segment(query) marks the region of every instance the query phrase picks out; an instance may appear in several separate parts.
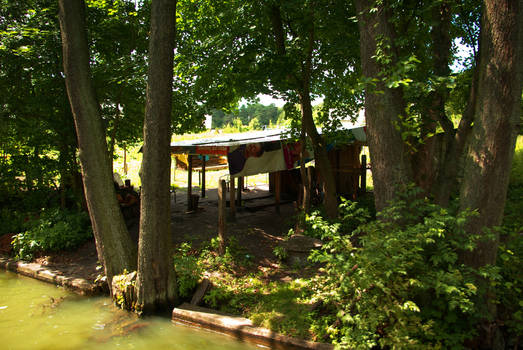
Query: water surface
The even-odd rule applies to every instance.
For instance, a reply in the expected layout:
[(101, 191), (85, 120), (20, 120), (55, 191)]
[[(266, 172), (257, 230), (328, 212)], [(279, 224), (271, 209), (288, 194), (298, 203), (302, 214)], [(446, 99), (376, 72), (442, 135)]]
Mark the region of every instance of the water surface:
[(239, 342), (227, 336), (203, 330), (194, 329), (172, 323), (169, 319), (156, 317), (143, 319), (139, 319), (131, 313), (120, 310), (113, 306), (109, 297), (86, 297), (77, 295), (62, 288), (9, 272), (0, 271), (0, 348), (5, 350), (12, 349), (119, 349), (140, 349), (221, 350), (225, 349), (238, 350), (252, 350), (260, 348), (252, 344)]

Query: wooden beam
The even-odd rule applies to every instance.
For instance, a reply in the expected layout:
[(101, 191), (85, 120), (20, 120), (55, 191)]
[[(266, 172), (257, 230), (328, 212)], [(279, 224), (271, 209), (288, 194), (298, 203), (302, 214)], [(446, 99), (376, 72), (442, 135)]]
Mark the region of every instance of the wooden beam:
[(226, 184), (225, 180), (220, 180), (218, 188), (218, 227), (219, 249), (219, 253), (223, 255), (225, 251), (225, 246), (226, 224), (225, 218), (226, 200)]
[(365, 154), (361, 156), (361, 176), (360, 174), (361, 180), (361, 193), (364, 194), (366, 193), (366, 176), (367, 158)]
[(275, 175), (275, 203), (276, 211), (279, 215), (280, 211), (280, 205), (281, 185), (281, 173), (282, 172), (278, 171), (274, 173)]
[(230, 209), (230, 218), (233, 222), (235, 219), (236, 210), (235, 197), (235, 179), (234, 177), (230, 177), (230, 193), (229, 197)]
[(202, 155), (202, 172), (201, 170), (202, 175), (201, 192), (201, 197), (204, 198), (205, 198), (206, 183), (206, 156), (204, 155)]
[(335, 150), (336, 164), (336, 169), (334, 170), (335, 174), (336, 192), (340, 191), (341, 186), (340, 181), (340, 150), (338, 149)]
[(188, 154), (188, 178), (187, 197), (187, 210), (190, 211), (193, 209), (192, 206), (192, 166), (193, 168), (192, 159), (192, 155)]
[(237, 200), (237, 206), (240, 207), (242, 206), (242, 193), (244, 186), (244, 177), (239, 177), (238, 180), (238, 184), (237, 189), (238, 187)]

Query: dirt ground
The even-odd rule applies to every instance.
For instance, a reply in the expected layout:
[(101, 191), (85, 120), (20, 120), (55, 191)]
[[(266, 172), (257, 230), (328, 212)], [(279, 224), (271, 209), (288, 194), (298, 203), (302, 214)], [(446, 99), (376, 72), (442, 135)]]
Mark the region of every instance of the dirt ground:
[[(234, 221), (229, 217), (226, 226), (226, 234), (228, 238), (234, 237), (239, 246), (252, 260), (256, 268), (263, 267), (273, 269), (273, 278), (280, 267), (278, 259), (274, 256), (273, 251), (277, 244), (282, 241), (292, 226), (295, 207), (291, 199), (282, 198), (279, 214), (276, 210), (274, 197), (269, 193), (266, 186), (261, 186), (248, 189), (242, 192), (242, 206), (237, 208)], [(187, 212), (187, 191), (179, 190), (171, 195), (171, 214), (173, 242), (176, 246), (183, 242), (190, 242), (194, 248), (200, 247), (202, 243), (208, 243), (212, 238), (217, 237), (218, 219), (218, 210), (217, 189), (206, 190), (206, 198), (199, 198), (198, 210)], [(62, 252), (37, 258), (36, 262), (58, 271), (65, 275), (78, 277), (93, 281), (103, 271), (99, 265), (94, 239), (85, 244), (75, 251)], [(138, 219), (133, 222), (129, 223), (131, 236), (138, 242)], [(192, 193), (202, 195), (196, 187)], [(282, 275), (286, 275), (286, 271), (280, 271)]]

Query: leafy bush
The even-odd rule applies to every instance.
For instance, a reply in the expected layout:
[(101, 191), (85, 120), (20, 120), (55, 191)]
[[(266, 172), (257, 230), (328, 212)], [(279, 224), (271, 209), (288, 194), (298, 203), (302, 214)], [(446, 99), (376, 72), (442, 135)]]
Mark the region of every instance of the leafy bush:
[(357, 202), (341, 198), (341, 203), (339, 206), (339, 219), (332, 221), (326, 220), (323, 216), (321, 211), (317, 210), (306, 215), (305, 220), (305, 229), (304, 234), (315, 238), (324, 239), (333, 239), (336, 237), (350, 234), (358, 227), (362, 224), (367, 223), (371, 217), (369, 213), (372, 209)]
[(509, 334), (509, 338), (506, 344), (514, 347), (517, 341), (517, 337), (523, 334), (523, 275), (521, 272), (521, 266), (523, 266), (523, 217), (521, 214), (523, 211), (523, 136), (519, 136), (511, 172), (503, 223), (503, 229), (499, 249), (497, 263), (500, 271), (501, 277), (497, 284), (499, 303), (499, 316), (507, 328)]
[(7, 233), (17, 233), (23, 231), (24, 225), (24, 215), (17, 211), (6, 208), (2, 208), (0, 211), (0, 222), (2, 222), (0, 229), (0, 236)]
[(521, 337), (523, 333), (523, 275), (520, 270), (523, 265), (523, 238), (521, 228), (519, 232), (515, 231), (506, 233), (506, 242), (502, 242), (499, 248), (497, 265), (499, 269), (501, 277), (496, 286), (499, 307), (498, 308), (498, 316), (507, 328), (508, 333), (507, 346), (516, 347), (517, 341), (517, 337)]
[[(317, 318), (315, 329), (324, 331), (331, 340), (343, 348), (371, 348), (376, 346), (407, 348), (431, 347), (438, 348), (461, 347), (466, 339), (474, 335), (475, 322), (481, 315), (473, 300), (479, 292), (473, 281), (474, 271), (459, 262), (457, 251), (474, 248), (474, 238), (464, 234), (463, 226), (469, 213), (454, 216), (446, 210), (419, 198), (415, 189), (407, 193), (403, 199), (395, 203), (379, 214), (377, 220), (361, 226), (349, 235), (343, 235), (329, 226), (315, 226), (324, 228), (323, 239), (329, 239), (321, 251), (312, 252), (311, 261), (324, 263), (324, 275), (319, 277), (318, 297), (322, 299), (323, 303), (338, 310), (336, 320), (330, 316)], [(354, 244), (350, 240), (357, 241), (358, 247)]]
[(179, 296), (183, 297), (189, 297), (198, 284), (202, 276), (202, 272), (203, 272), (198, 263), (199, 257), (192, 252), (192, 246), (188, 243), (182, 243), (174, 256), (174, 268), (176, 272)]
[(72, 249), (77, 247), (92, 237), (92, 232), (89, 218), (87, 213), (64, 210), (58, 208), (54, 208), (43, 211), (38, 219), (31, 220), (26, 223), (28, 229), (24, 232), (15, 235), (13, 241), (13, 248), (17, 259), (31, 260), (37, 252), (53, 252)]
[(273, 253), (280, 261), (284, 261), (288, 257), (288, 253), (286, 249), (284, 247), (280, 246), (277, 246), (273, 249)]

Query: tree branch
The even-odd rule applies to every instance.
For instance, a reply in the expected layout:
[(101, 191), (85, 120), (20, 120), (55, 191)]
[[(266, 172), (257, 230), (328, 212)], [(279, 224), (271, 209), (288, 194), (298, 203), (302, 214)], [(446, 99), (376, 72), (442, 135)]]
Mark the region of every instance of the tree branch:
[(276, 50), (279, 55), (285, 55), (286, 53), (285, 42), (285, 38), (280, 10), (279, 6), (272, 6), (270, 10), (270, 18), (272, 23), (273, 29), (274, 38), (275, 40)]

